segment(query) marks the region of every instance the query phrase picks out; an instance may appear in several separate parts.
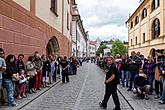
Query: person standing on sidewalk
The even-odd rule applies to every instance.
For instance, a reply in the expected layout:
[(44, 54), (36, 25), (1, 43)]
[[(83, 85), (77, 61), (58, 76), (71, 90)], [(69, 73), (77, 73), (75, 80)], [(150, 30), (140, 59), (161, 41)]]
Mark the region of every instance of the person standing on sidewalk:
[(34, 61), (36, 72), (37, 70), (36, 79), (35, 86), (36, 90), (41, 90), (42, 74), (42, 69), (43, 63), (40, 56), (38, 51), (36, 51), (34, 57)]
[(51, 71), (51, 67), (50, 60), (45, 58), (47, 57), (44, 55), (41, 56), (43, 62), (42, 73), (42, 80), (44, 89), (46, 87), (48, 87), (49, 77), (49, 75)]
[(141, 68), (142, 63), (140, 59), (136, 54), (134, 50), (133, 52), (132, 50), (129, 63), (129, 68), (128, 66), (129, 70), (131, 76), (129, 89), (126, 91), (131, 91), (134, 87), (134, 79), (135, 77), (138, 73), (140, 66)]
[(2, 85), (3, 79), (3, 73), (5, 72), (6, 68), (6, 63), (4, 57), (4, 52), (2, 48), (0, 48), (0, 100), (2, 103), (3, 97), (3, 89)]
[(73, 70), (73, 75), (76, 75), (77, 73), (77, 68), (78, 62), (76, 57), (74, 55), (72, 58)]
[(6, 70), (3, 75), (4, 80), (3, 78), (4, 87), (6, 88), (7, 93), (8, 105), (11, 106), (17, 106), (17, 105), (14, 100), (14, 95), (15, 85), (15, 81), (18, 81), (19, 79), (19, 75), (16, 67), (15, 60), (15, 56), (11, 54), (9, 54), (6, 58)]
[(65, 83), (65, 79), (66, 77), (66, 81), (69, 82), (68, 71), (68, 64), (67, 57), (65, 55), (64, 57), (61, 61), (60, 64), (62, 68), (62, 82)]
[(117, 85), (119, 82), (118, 70), (117, 69), (115, 63), (114, 65), (114, 60), (113, 56), (111, 56), (107, 58), (108, 69), (106, 74), (105, 87), (105, 93), (103, 101), (99, 103), (100, 107), (104, 108), (105, 110), (107, 107), (107, 103), (111, 95), (112, 95), (113, 100), (115, 104), (115, 108), (112, 110), (121, 110), (120, 105), (119, 99), (117, 93)]
[(155, 66), (156, 66), (153, 60), (151, 55), (148, 56), (148, 61), (144, 63), (143, 67), (145, 74), (146, 74), (151, 88), (150, 87), (149, 95), (152, 95), (153, 89), (154, 75), (155, 70)]
[(29, 76), (29, 92), (30, 94), (35, 93), (35, 89), (34, 91), (35, 86), (36, 78), (35, 78), (37, 73), (35, 67), (33, 60), (34, 60), (34, 56), (29, 56), (28, 59), (27, 63), (25, 65), (27, 73), (27, 76)]

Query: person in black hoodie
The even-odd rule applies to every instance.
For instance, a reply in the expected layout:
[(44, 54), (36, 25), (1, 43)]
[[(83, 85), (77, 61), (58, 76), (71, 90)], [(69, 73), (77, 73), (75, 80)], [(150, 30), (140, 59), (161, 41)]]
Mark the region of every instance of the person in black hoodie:
[(6, 58), (6, 71), (3, 75), (4, 81), (3, 79), (4, 83), (4, 87), (6, 88), (8, 101), (8, 105), (11, 106), (15, 106), (17, 105), (14, 100), (14, 82), (15, 80), (19, 80), (19, 76), (18, 71), (16, 67), (15, 60), (15, 56), (13, 55), (8, 55)]
[(117, 93), (117, 85), (119, 82), (118, 70), (117, 69), (115, 63), (114, 65), (114, 60), (113, 56), (111, 56), (106, 59), (108, 60), (106, 60), (108, 65), (106, 66), (108, 66), (107, 69), (105, 84), (105, 93), (103, 101), (99, 103), (100, 107), (103, 107), (101, 108), (106, 109), (107, 107), (107, 103), (111, 95), (112, 95), (113, 100), (115, 104), (115, 108), (112, 110), (121, 110), (120, 105), (119, 99)]
[(135, 51), (132, 51), (131, 54), (130, 58), (129, 61), (130, 59), (129, 64), (129, 71), (131, 76), (129, 89), (126, 91), (131, 91), (133, 87), (134, 79), (137, 74), (138, 74), (139, 68), (141, 68), (142, 63), (140, 59), (140, 57), (137, 57)]

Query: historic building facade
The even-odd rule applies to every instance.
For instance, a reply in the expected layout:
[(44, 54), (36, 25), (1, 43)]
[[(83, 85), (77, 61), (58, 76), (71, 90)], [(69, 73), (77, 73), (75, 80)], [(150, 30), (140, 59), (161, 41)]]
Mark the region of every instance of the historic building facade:
[(54, 53), (54, 54), (64, 56), (64, 55), (69, 56), (71, 55), (71, 27), (72, 19), (71, 10), (72, 5), (74, 5), (75, 1), (73, 0), (0, 0), (0, 47), (3, 48), (7, 55), (8, 54), (13, 54), (17, 55), (21, 53), (25, 55), (26, 56), (32, 55), (34, 51), (38, 51), (42, 54), (46, 54), (48, 55)]
[(89, 57), (96, 57), (96, 41), (89, 41)]
[(78, 57), (87, 57), (87, 42), (88, 38), (87, 37), (88, 35), (84, 28), (83, 23), (81, 19), (81, 17), (78, 10), (77, 5), (73, 5), (72, 16), (72, 54), (73, 54)]
[(140, 52), (145, 55), (146, 58), (149, 54), (150, 54), (154, 56), (156, 51), (162, 53), (164, 53), (163, 52), (165, 48), (165, 0), (143, 0), (143, 1), (133, 14), (130, 16), (127, 22), (128, 26), (128, 32), (129, 50), (129, 56), (131, 52), (131, 51)]

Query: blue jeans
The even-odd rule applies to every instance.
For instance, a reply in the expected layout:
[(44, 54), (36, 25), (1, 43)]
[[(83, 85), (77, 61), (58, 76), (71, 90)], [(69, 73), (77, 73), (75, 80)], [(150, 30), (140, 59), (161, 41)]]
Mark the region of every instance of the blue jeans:
[(128, 88), (129, 76), (129, 72), (127, 71), (121, 70), (122, 78), (122, 82), (123, 86), (125, 85), (124, 82), (126, 78), (126, 85)]
[(162, 97), (161, 95), (160, 100), (164, 101), (165, 103), (165, 78), (163, 81), (163, 86)]
[(129, 88), (131, 91), (133, 87), (134, 89), (134, 80), (135, 76), (139, 73), (137, 72), (130, 72), (130, 76), (131, 76), (130, 80), (130, 84)]
[(154, 76), (148, 76), (148, 80), (149, 84), (151, 87), (149, 92), (153, 92), (153, 86)]
[(2, 79), (0, 79), (0, 101), (2, 98), (1, 94), (2, 96), (2, 86), (3, 88), (2, 83)]
[(13, 81), (10, 79), (4, 79), (4, 87), (5, 87), (7, 92), (8, 104), (9, 106), (15, 103), (14, 100), (14, 90)]

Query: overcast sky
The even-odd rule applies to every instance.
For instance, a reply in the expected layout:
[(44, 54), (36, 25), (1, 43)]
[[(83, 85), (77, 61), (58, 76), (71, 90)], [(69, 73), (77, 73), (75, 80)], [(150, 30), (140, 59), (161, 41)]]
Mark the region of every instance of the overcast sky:
[(83, 21), (84, 26), (86, 31), (89, 31), (90, 38), (91, 40), (95, 40), (99, 36), (101, 40), (109, 40), (113, 38), (115, 39), (118, 38), (118, 39), (127, 41), (127, 34), (128, 32), (125, 23), (127, 21), (129, 14), (132, 14), (138, 6), (139, 4), (139, 0), (76, 0), (76, 2), (78, 5), (79, 12)]

